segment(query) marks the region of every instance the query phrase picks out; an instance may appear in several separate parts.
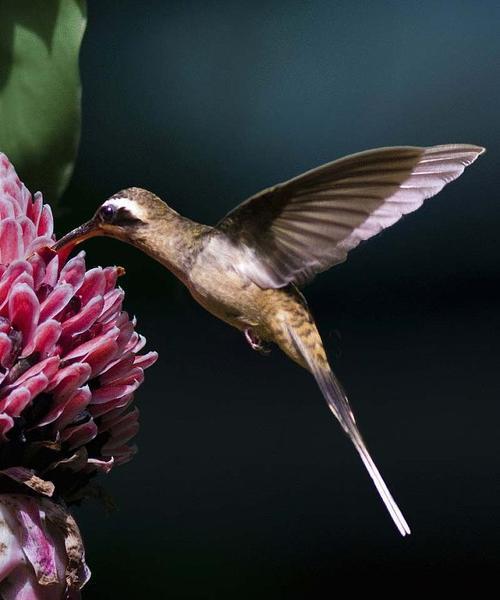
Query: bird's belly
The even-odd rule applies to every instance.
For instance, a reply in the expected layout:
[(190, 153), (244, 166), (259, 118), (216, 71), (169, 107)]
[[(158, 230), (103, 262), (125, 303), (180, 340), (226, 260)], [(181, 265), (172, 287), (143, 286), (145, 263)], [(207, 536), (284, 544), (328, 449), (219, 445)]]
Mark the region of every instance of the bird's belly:
[(260, 288), (249, 282), (242, 282), (239, 277), (230, 273), (220, 273), (214, 274), (211, 270), (195, 269), (190, 275), (187, 285), (194, 299), (212, 314), (240, 330), (250, 327), (257, 327), (259, 323), (259, 301), (258, 297)]

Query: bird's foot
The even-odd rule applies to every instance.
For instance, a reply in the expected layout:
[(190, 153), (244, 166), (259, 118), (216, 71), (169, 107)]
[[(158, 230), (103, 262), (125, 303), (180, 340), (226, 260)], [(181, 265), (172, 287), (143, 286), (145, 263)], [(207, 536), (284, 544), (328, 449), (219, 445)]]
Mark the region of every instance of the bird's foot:
[(254, 332), (250, 327), (244, 330), (245, 337), (247, 341), (253, 350), (257, 351), (262, 354), (265, 355), (269, 354), (271, 350)]

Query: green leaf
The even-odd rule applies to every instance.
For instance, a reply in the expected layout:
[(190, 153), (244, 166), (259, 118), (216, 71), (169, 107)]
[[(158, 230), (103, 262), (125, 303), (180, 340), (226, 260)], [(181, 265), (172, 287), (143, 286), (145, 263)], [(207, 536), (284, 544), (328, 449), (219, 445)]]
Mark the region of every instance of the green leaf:
[(0, 0), (0, 151), (5, 152), (16, 168), (20, 177), (32, 191), (41, 190), (50, 202), (54, 203), (64, 190), (72, 173), (79, 141), (81, 110), (81, 87), (78, 64), (79, 51), (86, 22), (86, 0)]

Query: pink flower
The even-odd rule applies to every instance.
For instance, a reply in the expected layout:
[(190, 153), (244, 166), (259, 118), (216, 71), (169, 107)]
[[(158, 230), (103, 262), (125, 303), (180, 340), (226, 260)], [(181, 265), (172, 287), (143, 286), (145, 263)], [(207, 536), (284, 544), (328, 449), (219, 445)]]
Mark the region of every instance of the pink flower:
[[(145, 369), (157, 359), (157, 353), (139, 354), (146, 340), (135, 331), (135, 323), (122, 308), (124, 293), (115, 283), (122, 270), (118, 267), (86, 269), (83, 251), (66, 263), (66, 252), (54, 253), (46, 248), (54, 243), (52, 214), (39, 193), (33, 197), (20, 181), (6, 156), (0, 153), (0, 491), (18, 494), (25, 492), (34, 497), (2, 496), (4, 516), (24, 532), (22, 536), (11, 534), (20, 542), (24, 564), (32, 565), (31, 580), (43, 584), (27, 550), (29, 522), (36, 524), (39, 534), (57, 554), (60, 544), (47, 533), (51, 518), (47, 506), (54, 506), (70, 517), (63, 505), (79, 500), (87, 493), (93, 477), (129, 460), (136, 450), (130, 442), (139, 429), (137, 408), (131, 408), (135, 391), (143, 381)], [(5, 571), (0, 553), (0, 581)], [(42, 496), (53, 497), (59, 504), (47, 501)]]

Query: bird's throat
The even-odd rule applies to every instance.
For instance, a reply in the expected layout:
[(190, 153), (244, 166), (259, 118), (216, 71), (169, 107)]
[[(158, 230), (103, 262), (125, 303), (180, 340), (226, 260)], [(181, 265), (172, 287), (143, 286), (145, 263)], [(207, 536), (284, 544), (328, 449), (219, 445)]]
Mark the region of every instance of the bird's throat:
[(138, 230), (129, 241), (135, 246), (166, 267), (185, 284), (192, 264), (200, 247), (200, 239), (204, 232), (211, 228), (198, 224), (175, 213), (169, 216), (169, 218), (155, 223), (149, 224), (145, 230)]

